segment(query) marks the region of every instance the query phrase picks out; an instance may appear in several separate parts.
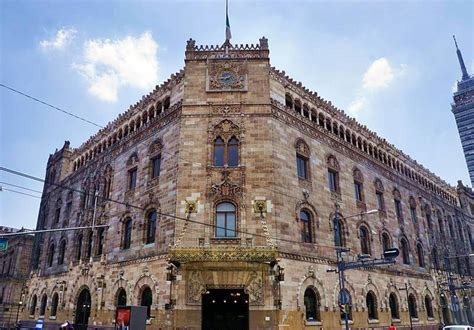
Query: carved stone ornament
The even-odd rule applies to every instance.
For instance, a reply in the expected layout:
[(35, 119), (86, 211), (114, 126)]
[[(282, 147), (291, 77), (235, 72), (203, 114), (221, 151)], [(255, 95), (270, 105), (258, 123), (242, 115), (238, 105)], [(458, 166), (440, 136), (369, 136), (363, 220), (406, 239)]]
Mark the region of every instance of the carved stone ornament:
[(202, 294), (205, 292), (205, 287), (203, 284), (202, 275), (201, 277), (201, 272), (197, 271), (192, 271), (189, 275), (187, 283), (186, 296), (187, 294), (187, 302), (191, 304), (199, 304), (201, 299)]
[(138, 161), (138, 156), (136, 152), (134, 152), (129, 158), (127, 161), (127, 166), (131, 166), (137, 163)]
[(213, 105), (211, 106), (212, 114), (213, 114), (226, 117), (226, 116), (239, 114), (242, 112), (241, 107), (241, 105), (237, 104), (233, 104), (235, 105)]
[(353, 176), (354, 180), (360, 183), (363, 183), (364, 182), (364, 178), (361, 172), (358, 168), (354, 168), (353, 172)]
[(240, 128), (230, 120), (226, 119), (214, 126), (213, 133), (212, 131), (212, 136), (219, 136), (225, 141), (229, 140), (232, 136), (236, 136), (236, 138), (240, 140), (240, 136), (242, 132)]
[(249, 296), (249, 303), (252, 304), (263, 304), (264, 300), (264, 286), (262, 278), (257, 272), (252, 272), (251, 276), (250, 274), (250, 279), (246, 287), (246, 292)]
[(211, 186), (211, 194), (213, 195), (220, 196), (228, 198), (235, 197), (240, 197), (242, 193), (242, 187), (240, 184), (230, 181), (229, 175), (231, 170), (226, 169), (222, 169), (222, 181)]
[(383, 192), (384, 190), (384, 188), (382, 183), (379, 178), (375, 179), (374, 184), (376, 191)]
[(207, 91), (247, 91), (247, 65), (246, 61), (238, 60), (208, 60)]
[(297, 153), (302, 155), (308, 158), (310, 157), (310, 149), (306, 142), (304, 140), (300, 139), (298, 139), (295, 144), (295, 146)]
[(153, 141), (150, 146), (148, 150), (148, 154), (150, 155), (154, 155), (160, 152), (162, 148), (162, 144), (160, 140), (158, 139), (154, 141)]
[(327, 166), (332, 169), (338, 171), (340, 170), (340, 168), (339, 164), (337, 160), (333, 155), (329, 155), (327, 158)]

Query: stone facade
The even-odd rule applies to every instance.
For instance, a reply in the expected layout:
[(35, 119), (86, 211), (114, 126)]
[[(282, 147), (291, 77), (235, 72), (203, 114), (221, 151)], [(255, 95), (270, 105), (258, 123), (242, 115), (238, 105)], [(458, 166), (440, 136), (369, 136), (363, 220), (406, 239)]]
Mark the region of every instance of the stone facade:
[[(22, 316), (24, 322), (43, 316), (49, 328), (67, 319), (80, 323), (84, 320), (93, 328), (113, 328), (116, 304), (125, 297), (127, 304), (150, 305), (149, 328), (199, 329), (202, 325), (203, 296), (216, 289), (242, 290), (245, 296), (250, 329), (323, 329), (340, 328), (338, 275), (326, 271), (335, 267), (334, 230), (332, 221), (337, 203), (341, 220), (343, 245), (351, 250), (344, 255), (348, 261), (363, 253), (379, 258), (384, 246), (406, 247), (405, 262), (399, 257), (396, 265), (347, 271), (345, 285), (351, 301), (350, 323), (356, 328), (381, 328), (392, 323), (407, 326), (410, 304), (414, 326), (421, 329), (436, 329), (444, 312), (448, 318), (451, 312), (440, 307), (440, 292), (451, 298), (441, 285), (445, 274), (441, 257), (472, 254), (473, 210), (465, 206), (473, 202), (473, 196), (449, 185), (390, 144), (321, 98), (270, 65), (268, 42), (263, 37), (257, 45), (197, 46), (193, 40), (187, 41), (185, 67), (78, 148), (71, 149), (68, 142), (49, 158), (43, 196), (38, 221), (38, 228), (57, 228), (68, 226), (109, 225), (99, 228), (44, 234), (36, 239), (32, 273), (24, 299), (27, 305)], [(472, 280), (470, 258), (457, 258), (456, 279)], [(464, 291), (461, 307), (467, 306), (472, 294)], [(90, 300), (81, 300), (84, 292), (90, 293)], [(406, 286), (408, 295), (398, 289)]]
[[(20, 311), (23, 305), (22, 296), (24, 290), (26, 279), (27, 281), (30, 269), (29, 269), (33, 244), (33, 235), (26, 235), (24, 236), (14, 236), (8, 240), (8, 247), (6, 251), (0, 252), (0, 327), (4, 327), (15, 324)], [(0, 226), (0, 234), (16, 233), (18, 229)]]

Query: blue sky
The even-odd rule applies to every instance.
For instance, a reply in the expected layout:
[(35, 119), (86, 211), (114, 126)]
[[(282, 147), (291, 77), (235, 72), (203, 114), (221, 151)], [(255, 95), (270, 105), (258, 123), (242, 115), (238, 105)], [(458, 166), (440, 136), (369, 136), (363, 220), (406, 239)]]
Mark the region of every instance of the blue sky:
[[(234, 43), (256, 43), (262, 35), (269, 39), (271, 63), (357, 119), (451, 184), (456, 184), (458, 179), (469, 182), (468, 173), (454, 119), (450, 109), (454, 82), (461, 77), (451, 34), (456, 34), (469, 72), (474, 72), (474, 1), (237, 1), (230, 0), (230, 21)], [(1, 52), (0, 63), (0, 82), (23, 91), (100, 124), (105, 124), (183, 66), (186, 40), (192, 37), (199, 44), (221, 44), (225, 35), (225, 1), (22, 1), (0, 1)], [(0, 165), (44, 178), (47, 156), (69, 139), (75, 148), (96, 132), (96, 128), (4, 89), (0, 89)], [(33, 228), (36, 222), (40, 200), (5, 191), (0, 193), (0, 225)], [(41, 190), (42, 184), (0, 172), (0, 181)]]

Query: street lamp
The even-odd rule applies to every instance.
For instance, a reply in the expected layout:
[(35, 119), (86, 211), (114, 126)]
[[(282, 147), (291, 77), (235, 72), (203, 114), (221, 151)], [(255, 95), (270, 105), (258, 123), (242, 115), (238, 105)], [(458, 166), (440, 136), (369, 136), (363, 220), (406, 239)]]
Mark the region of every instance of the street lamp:
[(19, 312), (23, 303), (21, 300), (20, 300), (18, 304), (18, 306), (16, 318), (16, 325), (18, 325)]
[[(339, 304), (344, 305), (343, 312), (344, 310), (345, 329), (349, 330), (348, 310), (347, 306), (350, 302), (345, 291), (345, 286), (344, 269), (346, 269), (345, 263), (342, 257), (342, 253), (348, 251), (348, 249), (342, 247), (342, 236), (341, 229), (339, 225), (339, 204), (335, 202), (335, 210), (333, 220), (334, 236), (336, 247), (337, 271), (338, 274), (340, 291), (339, 296)], [(378, 210), (374, 209), (368, 211), (344, 217), (341, 218), (346, 219), (359, 216), (369, 214), (374, 214), (379, 212)]]
[(406, 292), (406, 296), (408, 308), (409, 317), (410, 325), (410, 329), (413, 330), (412, 319), (411, 315), (411, 311), (409, 301), (408, 287), (406, 282), (404, 288), (398, 288), (399, 291), (404, 291)]

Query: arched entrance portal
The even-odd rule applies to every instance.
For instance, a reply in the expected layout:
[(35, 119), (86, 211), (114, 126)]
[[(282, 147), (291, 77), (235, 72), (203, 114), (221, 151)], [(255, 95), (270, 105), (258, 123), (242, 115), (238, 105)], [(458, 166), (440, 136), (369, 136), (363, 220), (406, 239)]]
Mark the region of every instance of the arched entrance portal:
[(87, 330), (88, 320), (90, 315), (91, 305), (91, 296), (89, 290), (85, 287), (80, 293), (77, 300), (75, 314), (76, 314), (75, 321), (75, 330)]

